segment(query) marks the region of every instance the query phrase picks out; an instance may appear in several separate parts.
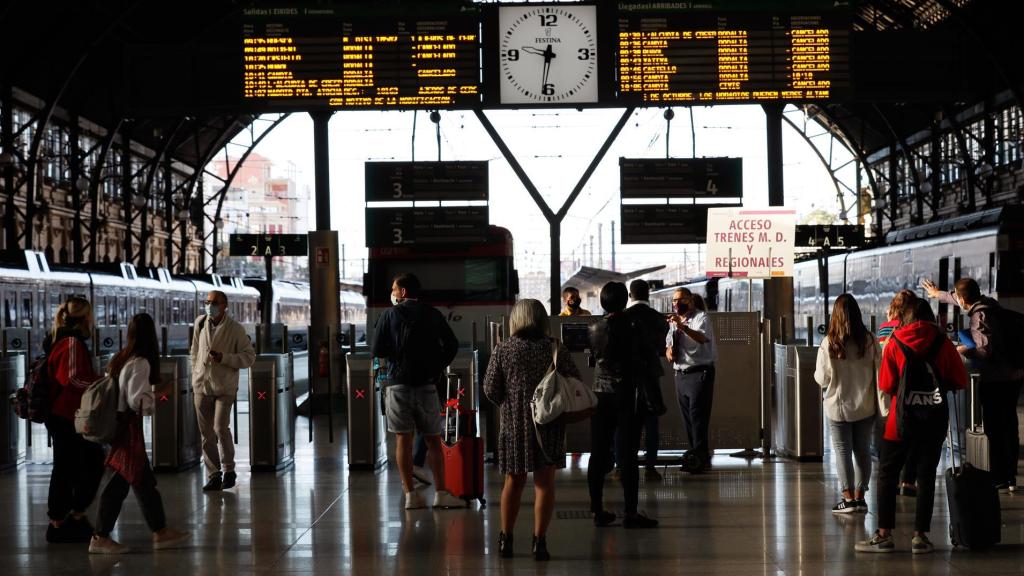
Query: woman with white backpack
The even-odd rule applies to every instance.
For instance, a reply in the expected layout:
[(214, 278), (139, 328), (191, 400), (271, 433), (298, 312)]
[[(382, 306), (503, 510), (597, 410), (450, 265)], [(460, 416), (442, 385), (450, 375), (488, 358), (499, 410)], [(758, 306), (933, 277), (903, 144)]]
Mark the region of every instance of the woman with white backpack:
[(499, 471), (506, 476), (501, 499), (501, 530), (499, 534), (499, 554), (503, 557), (513, 557), (513, 531), (528, 473), (533, 472), (535, 491), (535, 517), (532, 550), (535, 560), (544, 561), (550, 559), (545, 536), (554, 508), (554, 474), (556, 469), (565, 467), (565, 425), (559, 420), (543, 425), (535, 424), (532, 403), (535, 390), (548, 373), (555, 355), (557, 373), (570, 378), (580, 379), (580, 374), (565, 346), (550, 337), (549, 318), (543, 304), (533, 299), (523, 299), (516, 303), (510, 315), (510, 337), (498, 345), (492, 353), (484, 380), (484, 393), (492, 402), (500, 407), (501, 425), (498, 436)]
[(89, 552), (93, 554), (124, 554), (129, 548), (109, 537), (130, 488), (134, 491), (152, 535), (152, 545), (155, 550), (171, 548), (190, 538), (190, 534), (167, 528), (162, 498), (156, 487), (156, 480), (147, 456), (142, 428), (142, 415), (152, 413), (154, 401), (153, 386), (160, 383), (159, 362), (159, 351), (154, 321), (150, 314), (140, 313), (131, 318), (127, 333), (127, 344), (110, 362), (108, 372), (118, 383), (118, 431), (106, 461), (108, 481), (100, 497), (95, 532), (90, 543)]

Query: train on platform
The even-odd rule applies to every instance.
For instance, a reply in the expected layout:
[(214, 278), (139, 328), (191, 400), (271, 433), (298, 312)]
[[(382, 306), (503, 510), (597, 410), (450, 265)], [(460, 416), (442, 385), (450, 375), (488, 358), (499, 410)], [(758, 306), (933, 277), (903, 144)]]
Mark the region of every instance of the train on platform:
[[(285, 324), (292, 335), (304, 335), (310, 323), (309, 285), (299, 282), (274, 281), (272, 315), (270, 319), (261, 318), (261, 300), (266, 294), (266, 280), (222, 277), (216, 274), (177, 276), (162, 268), (136, 269), (134, 265), (123, 263), (60, 267), (51, 267), (42, 253), (27, 250), (0, 255), (0, 322), (7, 350), (23, 350), (34, 356), (41, 353), (44, 338), (51, 328), (53, 319), (60, 304), (73, 296), (86, 297), (93, 305), (96, 328), (103, 341), (92, 344), (104, 350), (116, 350), (124, 340), (128, 322), (133, 314), (143, 312), (151, 313), (162, 334), (166, 331), (166, 353), (182, 354), (188, 350), (189, 334), (195, 319), (202, 312), (202, 302), (210, 290), (221, 290), (228, 296), (230, 313), (254, 338), (256, 325), (267, 322)], [(366, 306), (359, 283), (343, 282), (340, 287), (342, 323), (355, 325), (358, 339), (365, 336)], [(292, 349), (302, 350), (305, 337), (292, 339)]]
[[(901, 289), (911, 289), (924, 296), (921, 281), (928, 278), (945, 290), (951, 289), (958, 277), (970, 277), (977, 280), (983, 293), (991, 295), (1010, 308), (1024, 312), (1024, 210), (1020, 207), (1002, 207), (894, 231), (888, 234), (883, 245), (831, 254), (826, 257), (809, 257), (795, 264), (793, 281), (795, 330), (795, 340), (807, 341), (807, 316), (812, 318), (815, 343), (820, 341), (826, 321), (826, 297), (829, 311), (836, 297), (845, 292), (855, 295), (867, 324), (873, 316), (877, 325), (886, 321), (886, 311), (891, 298)], [(652, 305), (662, 311), (668, 312), (672, 292), (681, 285), (703, 296), (710, 310), (727, 311), (763, 310), (764, 281), (739, 278), (696, 279), (651, 293)], [(940, 304), (937, 308), (937, 319), (951, 333), (966, 320), (958, 308)]]

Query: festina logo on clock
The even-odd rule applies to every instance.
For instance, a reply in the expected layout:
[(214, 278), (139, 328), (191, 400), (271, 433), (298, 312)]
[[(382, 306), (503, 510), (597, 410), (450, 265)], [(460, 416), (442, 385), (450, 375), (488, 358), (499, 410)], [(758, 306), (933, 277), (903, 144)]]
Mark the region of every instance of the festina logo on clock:
[(554, 5), (500, 6), (499, 12), (500, 54), (500, 92), (502, 104), (589, 103), (598, 101), (597, 70), (597, 10), (594, 5)]

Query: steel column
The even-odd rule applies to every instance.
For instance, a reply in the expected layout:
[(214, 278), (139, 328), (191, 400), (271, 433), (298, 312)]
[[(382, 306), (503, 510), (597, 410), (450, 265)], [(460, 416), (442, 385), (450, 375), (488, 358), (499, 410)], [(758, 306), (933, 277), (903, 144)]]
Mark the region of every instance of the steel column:
[(3, 222), (5, 231), (5, 241), (4, 248), (9, 251), (18, 248), (18, 241), (15, 196), (14, 164), (17, 160), (13, 148), (13, 97), (11, 85), (5, 83), (0, 86), (0, 128), (0, 151), (10, 155), (11, 162), (2, 167), (4, 188), (6, 196)]
[(329, 136), (328, 127), (332, 113), (320, 111), (310, 113), (313, 120), (314, 131), (315, 192), (316, 231), (331, 231), (330, 196), (329, 180), (330, 176), (329, 145)]
[(766, 116), (767, 154), (767, 166), (769, 206), (784, 206), (784, 186), (782, 128), (782, 123), (784, 104), (762, 104)]

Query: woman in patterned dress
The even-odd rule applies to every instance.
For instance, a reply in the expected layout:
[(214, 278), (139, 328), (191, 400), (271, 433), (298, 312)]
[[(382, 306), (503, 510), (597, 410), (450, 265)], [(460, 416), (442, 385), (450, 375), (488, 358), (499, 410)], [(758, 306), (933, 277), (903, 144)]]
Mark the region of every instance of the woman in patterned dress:
[[(499, 470), (506, 476), (501, 499), (501, 531), (499, 535), (499, 552), (503, 558), (513, 556), (513, 531), (528, 473), (533, 472), (535, 491), (535, 515), (533, 553), (536, 560), (546, 560), (550, 558), (546, 545), (546, 533), (554, 508), (554, 472), (565, 465), (565, 426), (557, 422), (535, 427), (530, 404), (534, 391), (551, 366), (554, 340), (550, 337), (549, 320), (544, 306), (535, 299), (523, 299), (514, 306), (510, 318), (510, 338), (497, 346), (491, 357), (484, 381), (484, 394), (500, 408), (501, 424), (498, 441)], [(560, 374), (579, 379), (580, 374), (565, 346), (558, 344), (557, 367)]]

